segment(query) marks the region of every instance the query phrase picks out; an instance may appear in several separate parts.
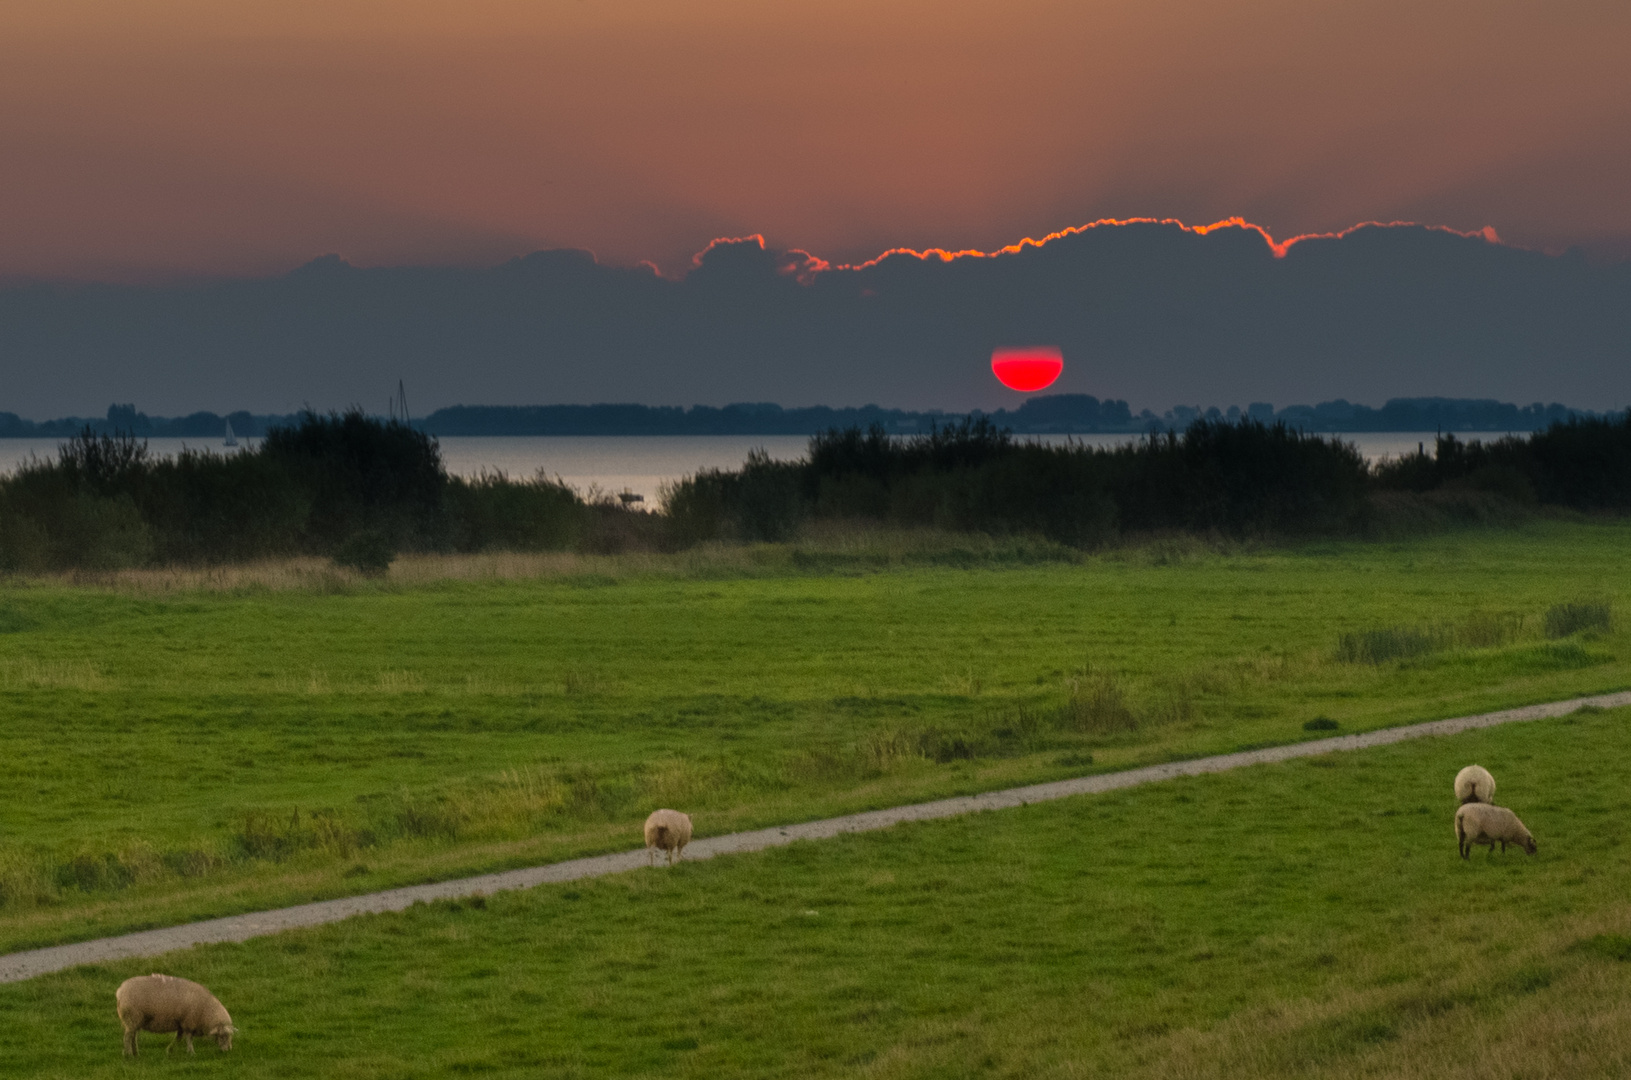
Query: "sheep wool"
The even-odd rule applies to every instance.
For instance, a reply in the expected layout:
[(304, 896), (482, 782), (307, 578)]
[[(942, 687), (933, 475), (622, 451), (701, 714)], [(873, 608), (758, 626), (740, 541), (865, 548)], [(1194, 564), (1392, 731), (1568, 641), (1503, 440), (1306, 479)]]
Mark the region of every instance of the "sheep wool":
[(117, 1014), (124, 1028), (123, 1043), (126, 1056), (137, 1056), (138, 1032), (145, 1030), (157, 1033), (175, 1032), (176, 1038), (166, 1049), (167, 1054), (185, 1039), (188, 1053), (193, 1053), (194, 1036), (214, 1037), (222, 1051), (229, 1051), (235, 1030), (230, 1016), (219, 1000), (202, 985), (187, 979), (155, 973), (125, 980), (116, 991)]
[(1463, 859), (1469, 858), (1472, 846), (1476, 844), (1487, 846), (1493, 856), (1495, 844), (1500, 843), (1503, 853), (1508, 843), (1520, 846), (1530, 855), (1536, 854), (1537, 846), (1531, 833), (1511, 810), (1483, 803), (1466, 803), (1459, 808), (1454, 819), (1459, 853)]
[(1478, 765), (1469, 765), (1458, 772), (1454, 785), (1456, 797), (1459, 803), (1491, 803), (1495, 788), (1495, 782), (1488, 770)]
[(654, 864), (656, 850), (661, 850), (666, 853), (671, 867), (677, 856), (683, 858), (683, 849), (690, 841), (692, 834), (692, 823), (688, 815), (671, 809), (658, 809), (647, 818), (644, 828), (645, 844), (648, 850), (648, 866)]

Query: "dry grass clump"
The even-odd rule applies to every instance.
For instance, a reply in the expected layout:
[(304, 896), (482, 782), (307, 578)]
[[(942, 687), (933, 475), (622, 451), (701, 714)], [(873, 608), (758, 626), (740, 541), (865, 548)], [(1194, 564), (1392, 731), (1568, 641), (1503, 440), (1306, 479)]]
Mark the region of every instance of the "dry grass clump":
[(98, 691), (106, 688), (107, 684), (101, 672), (92, 663), (81, 661), (41, 661), (28, 658), (0, 660), (0, 689), (9, 690), (36, 689), (64, 689), (82, 691)]

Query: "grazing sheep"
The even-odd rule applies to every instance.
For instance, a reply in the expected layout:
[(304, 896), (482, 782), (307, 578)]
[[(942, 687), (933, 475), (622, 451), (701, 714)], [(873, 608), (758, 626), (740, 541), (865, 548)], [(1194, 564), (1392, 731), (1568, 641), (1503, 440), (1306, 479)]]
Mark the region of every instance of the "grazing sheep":
[(1456, 797), (1460, 803), (1491, 803), (1495, 788), (1495, 782), (1491, 774), (1480, 765), (1469, 765), (1458, 772), (1454, 785)]
[(116, 991), (117, 1014), (124, 1028), (124, 1051), (127, 1056), (137, 1056), (138, 1032), (144, 1030), (159, 1033), (176, 1032), (176, 1038), (167, 1048), (167, 1054), (185, 1039), (188, 1052), (193, 1054), (193, 1037), (213, 1036), (222, 1051), (229, 1051), (235, 1029), (227, 1010), (204, 986), (189, 980), (156, 973), (126, 980)]
[(1510, 809), (1482, 803), (1466, 803), (1458, 809), (1455, 819), (1455, 828), (1461, 857), (1466, 860), (1474, 843), (1488, 846), (1493, 856), (1495, 843), (1500, 842), (1503, 853), (1508, 843), (1521, 846), (1531, 855), (1536, 853), (1537, 845), (1530, 832)]
[(677, 856), (683, 858), (683, 849), (690, 841), (692, 834), (692, 824), (688, 815), (671, 809), (658, 809), (649, 816), (644, 825), (645, 844), (648, 849), (648, 866), (654, 865), (656, 850), (661, 849), (667, 853), (668, 863), (671, 867)]

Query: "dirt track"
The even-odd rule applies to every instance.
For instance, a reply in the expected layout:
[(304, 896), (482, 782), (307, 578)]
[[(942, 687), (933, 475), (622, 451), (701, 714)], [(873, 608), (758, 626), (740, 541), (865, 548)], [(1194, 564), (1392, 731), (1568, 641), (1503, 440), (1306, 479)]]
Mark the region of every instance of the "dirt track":
[[(790, 843), (887, 828), (902, 822), (936, 819), (1130, 787), (1183, 776), (1192, 776), (1332, 752), (1369, 748), (1425, 736), (1444, 735), (1513, 722), (1558, 717), (1588, 706), (1610, 708), (1631, 705), (1631, 692), (1621, 692), (1210, 757), (842, 816), (823, 820), (696, 840), (686, 849), (686, 857), (695, 860), (755, 851)], [(448, 899), (623, 872), (645, 866), (647, 857), (642, 849), (499, 873), (403, 888), (0, 956), (0, 982), (14, 982), (80, 965), (162, 954), (200, 944), (241, 941), (290, 929), (334, 922), (359, 914), (401, 910), (417, 902)]]

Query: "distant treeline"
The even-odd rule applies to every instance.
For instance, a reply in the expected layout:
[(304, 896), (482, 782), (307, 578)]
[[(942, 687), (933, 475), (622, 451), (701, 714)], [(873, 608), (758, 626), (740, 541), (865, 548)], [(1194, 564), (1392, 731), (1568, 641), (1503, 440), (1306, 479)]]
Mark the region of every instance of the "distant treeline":
[[(1224, 408), (1176, 405), (1159, 416), (1146, 408), (1135, 415), (1124, 400), (1101, 400), (1085, 393), (1034, 396), (1014, 409), (963, 415), (881, 408), (877, 406), (784, 408), (772, 402), (683, 407), (622, 404), (448, 407), (411, 422), (411, 427), (436, 436), (642, 435), (812, 435), (835, 429), (880, 427), (893, 434), (918, 433), (983, 416), (997, 426), (1020, 434), (1181, 432), (1197, 420), (1254, 420), (1314, 432), (1380, 432), (1385, 431), (1508, 432), (1536, 431), (1563, 420), (1597, 414), (1553, 403), (1522, 406), (1490, 400), (1435, 398), (1394, 398), (1379, 408), (1336, 401), (1276, 408), (1267, 402)], [(98, 434), (126, 433), (144, 437), (214, 438), (222, 435), (229, 420), (236, 435), (257, 437), (274, 427), (297, 424), (299, 416), (201, 412), (178, 418), (151, 417), (128, 404), (110, 406), (105, 418), (65, 418), (37, 423), (0, 411), (0, 437), (70, 437), (88, 428)]]
[(223, 415), (210, 412), (199, 412), (176, 418), (152, 417), (140, 412), (131, 404), (111, 404), (103, 418), (69, 417), (35, 422), (9, 412), (0, 412), (0, 438), (71, 438), (87, 430), (97, 434), (124, 434), (138, 437), (220, 439), (224, 434), (229, 421), (236, 436), (260, 437), (275, 426), (289, 426), (298, 423), (299, 414), (261, 415), (238, 411)]
[(269, 429), (257, 446), (231, 455), (195, 450), (157, 458), (139, 438), (81, 431), (51, 459), (35, 460), (0, 479), (0, 571), (103, 569), (171, 563), (213, 563), (297, 554), (324, 555), (363, 571), (383, 570), (398, 551), (677, 549), (708, 541), (789, 540), (808, 522), (843, 521), (1045, 537), (1074, 547), (1093, 548), (1131, 535), (1180, 532), (1242, 537), (1359, 536), (1456, 519), (1491, 520), (1535, 504), (1589, 511), (1631, 512), (1631, 414), (1557, 422), (1541, 432), (1483, 443), (1441, 434), (1433, 448), (1370, 467), (1352, 444), (1257, 420), (1198, 419), (1182, 433), (1163, 432), (1110, 448), (1026, 441), (982, 416), (902, 438), (881, 427), (833, 429), (812, 438), (806, 458), (785, 463), (754, 452), (738, 470), (707, 470), (673, 485), (658, 513), (631, 511), (611, 500), (592, 501), (560, 482), (489, 475), (467, 480), (447, 474), (435, 438), (401, 422), (352, 413), (307, 415)]

